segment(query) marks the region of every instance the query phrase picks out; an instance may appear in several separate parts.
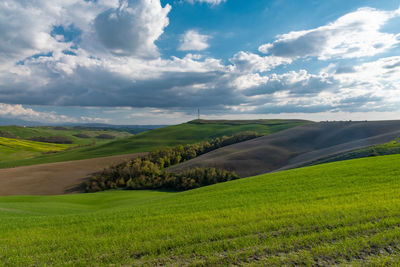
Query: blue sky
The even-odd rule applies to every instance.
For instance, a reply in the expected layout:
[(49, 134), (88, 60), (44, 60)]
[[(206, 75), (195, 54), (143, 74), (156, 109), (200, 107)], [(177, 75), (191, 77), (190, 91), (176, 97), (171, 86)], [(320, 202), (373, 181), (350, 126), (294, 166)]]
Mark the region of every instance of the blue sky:
[(14, 118), (51, 123), (74, 122), (100, 122), (118, 124), (173, 124), (193, 119), (200, 107), (203, 118), (247, 119), (256, 118), (300, 118), (318, 120), (396, 119), (400, 109), (400, 6), (398, 1), (345, 1), (341, 0), (323, 1), (275, 0), (271, 1), (209, 0), (152, 0), (42, 1), (5, 0), (0, 3), (0, 82), (0, 117)]

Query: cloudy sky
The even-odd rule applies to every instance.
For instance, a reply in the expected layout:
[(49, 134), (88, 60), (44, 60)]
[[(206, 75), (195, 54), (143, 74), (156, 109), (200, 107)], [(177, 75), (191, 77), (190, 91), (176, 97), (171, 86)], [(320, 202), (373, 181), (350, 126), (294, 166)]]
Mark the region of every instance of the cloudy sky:
[(172, 124), (194, 119), (199, 107), (203, 118), (301, 118), (315, 120), (400, 119), (400, 8), (398, 0), (369, 1), (365, 0), (300, 1), (292, 0), (104, 0), (1, 0), (0, 8), (0, 117), (39, 121), (47, 123), (74, 122), (100, 122), (116, 124)]

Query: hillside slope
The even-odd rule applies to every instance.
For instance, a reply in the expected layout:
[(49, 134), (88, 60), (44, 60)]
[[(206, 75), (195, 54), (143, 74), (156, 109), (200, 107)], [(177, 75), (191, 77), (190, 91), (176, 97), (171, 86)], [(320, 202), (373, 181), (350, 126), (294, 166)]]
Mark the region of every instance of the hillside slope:
[(395, 266), (400, 260), (400, 184), (399, 155), (394, 155), (333, 163), (263, 175), (214, 185), (180, 193), (156, 191), (113, 191), (91, 194), (80, 194), (45, 197), (0, 197), (0, 263), (11, 266), (56, 265), (101, 266), (105, 265), (156, 266), (162, 265), (183, 266), (249, 265), (256, 266), (328, 266), (332, 265), (347, 266)]
[(351, 150), (369, 146), (388, 142), (400, 136), (400, 121), (378, 121), (374, 122), (325, 122), (309, 124), (290, 129), (271, 135), (258, 138), (244, 142), (221, 148), (179, 165), (172, 167), (170, 171), (178, 171), (195, 167), (214, 167), (232, 170), (243, 177), (274, 171), (298, 167), (325, 157)]
[(303, 120), (263, 120), (241, 121), (213, 121), (198, 120), (172, 126), (165, 127), (142, 133), (126, 138), (94, 146), (77, 148), (72, 150), (58, 153), (51, 155), (43, 155), (32, 159), (16, 160), (4, 162), (0, 162), (0, 168), (57, 162), (85, 159), (108, 156), (127, 154), (142, 152), (147, 152), (160, 147), (189, 144), (198, 142), (225, 135), (229, 136), (244, 131), (254, 131), (263, 134), (269, 134), (311, 122)]

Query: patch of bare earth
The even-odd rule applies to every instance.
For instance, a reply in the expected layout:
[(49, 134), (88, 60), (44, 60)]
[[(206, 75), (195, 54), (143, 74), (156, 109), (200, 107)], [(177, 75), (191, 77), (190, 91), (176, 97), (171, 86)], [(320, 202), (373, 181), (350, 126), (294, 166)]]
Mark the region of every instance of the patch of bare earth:
[(13, 195), (52, 195), (72, 193), (79, 193), (83, 192), (82, 183), (89, 178), (90, 174), (100, 171), (106, 166), (134, 158), (146, 154), (144, 153), (131, 154), (74, 161), (73, 161), (26, 166), (13, 168), (0, 169), (0, 196)]

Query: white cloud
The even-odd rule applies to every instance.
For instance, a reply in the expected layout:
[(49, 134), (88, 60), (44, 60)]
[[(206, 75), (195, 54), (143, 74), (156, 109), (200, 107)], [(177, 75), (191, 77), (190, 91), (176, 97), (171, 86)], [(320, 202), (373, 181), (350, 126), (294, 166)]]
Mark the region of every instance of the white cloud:
[(327, 112), (358, 112), (377, 111), (384, 112), (398, 110), (400, 105), (400, 56), (392, 56), (349, 67), (339, 72), (335, 70), (333, 65), (322, 70), (317, 74), (311, 74), (305, 70), (291, 71), (281, 74), (267, 74), (262, 76), (258, 74), (247, 74), (237, 77), (233, 84), (241, 94), (247, 96), (246, 104), (232, 107), (237, 109), (251, 111), (255, 113), (268, 113)]
[(241, 72), (263, 72), (271, 70), (277, 66), (284, 64), (289, 64), (293, 61), (291, 59), (279, 57), (271, 56), (264, 56), (264, 57), (248, 52), (241, 51), (236, 54), (233, 57), (230, 61), (233, 63), (236, 69)]
[(380, 31), (381, 27), (390, 19), (400, 14), (399, 9), (395, 11), (382, 11), (370, 8), (361, 8), (356, 11), (345, 15), (335, 21), (324, 26), (309, 30), (290, 32), (286, 34), (279, 35), (277, 40), (272, 43), (268, 43), (259, 47), (259, 51), (268, 54), (281, 57), (293, 58), (310, 57), (317, 57), (321, 60), (326, 60), (332, 58), (356, 58), (375, 55), (384, 52), (400, 43), (400, 34), (385, 33)]
[(97, 14), (112, 6), (113, 1), (100, 1), (96, 3), (89, 1), (72, 0), (58, 1), (45, 0), (41, 1), (22, 1), (4, 0), (0, 2), (0, 34), (3, 38), (0, 38), (0, 69), (6, 69), (12, 65), (17, 61), (39, 53), (47, 53), (57, 49), (62, 50), (68, 48), (71, 44), (59, 42), (59, 36), (51, 37), (51, 33), (53, 26), (63, 25), (66, 26), (73, 24), (83, 30), (88, 32), (91, 22)]
[(50, 112), (40, 112), (35, 110), (31, 108), (27, 108), (19, 104), (16, 105), (0, 103), (0, 117), (12, 118), (24, 120), (29, 121), (35, 121), (43, 123), (110, 123), (110, 119), (101, 118), (97, 117), (81, 116), (77, 118), (69, 116), (58, 114), (52, 111)]
[(169, 21), (167, 16), (171, 8), (168, 4), (163, 8), (159, 0), (136, 0), (122, 1), (114, 0), (104, 1), (63, 0), (57, 1), (46, 0), (26, 1), (2, 0), (0, 4), (0, 54), (0, 70), (6, 70), (16, 63), (36, 54), (59, 53), (77, 45), (70, 42), (65, 42), (64, 37), (59, 34), (51, 35), (54, 26), (67, 28), (72, 25), (81, 32), (79, 47), (93, 55), (105, 57), (108, 52), (120, 55), (143, 57), (158, 57), (158, 52), (154, 42), (163, 32)]
[(201, 3), (205, 3), (213, 5), (218, 5), (227, 1), (228, 0), (185, 0), (188, 2), (193, 4), (193, 3), (197, 2)]
[(207, 35), (203, 35), (194, 30), (191, 30), (187, 31), (181, 36), (180, 43), (178, 50), (185, 51), (199, 51), (207, 49), (209, 46), (208, 41), (211, 37)]
[(5, 116), (9, 118), (16, 118), (31, 121), (37, 121), (50, 123), (71, 122), (78, 122), (75, 118), (63, 115), (58, 115), (53, 112), (48, 113), (46, 112), (38, 112), (30, 108), (25, 108), (21, 105), (15, 105), (0, 103), (0, 116)]
[(81, 116), (79, 119), (79, 122), (82, 123), (104, 123), (108, 124), (111, 123), (111, 119), (96, 117)]
[(172, 7), (168, 4), (163, 8), (159, 0), (133, 0), (129, 1), (123, 0), (117, 8), (104, 11), (95, 18), (94, 24), (97, 35), (101, 43), (111, 52), (118, 55), (146, 57), (158, 57), (157, 47), (154, 43), (162, 34), (169, 23), (168, 14)]

